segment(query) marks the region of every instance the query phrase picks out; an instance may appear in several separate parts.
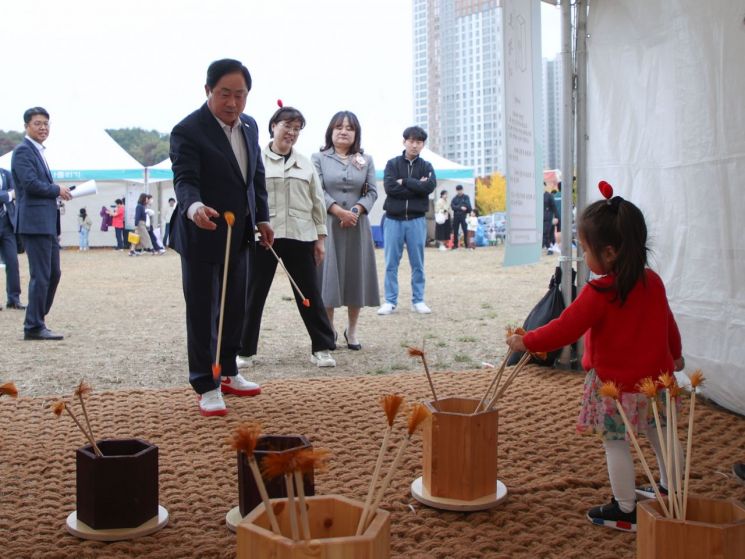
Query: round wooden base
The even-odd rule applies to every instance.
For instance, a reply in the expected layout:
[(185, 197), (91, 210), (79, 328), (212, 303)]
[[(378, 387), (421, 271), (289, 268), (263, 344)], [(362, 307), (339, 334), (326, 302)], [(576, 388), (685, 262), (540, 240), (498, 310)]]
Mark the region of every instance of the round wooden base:
[(94, 529), (83, 522), (77, 519), (77, 511), (72, 512), (67, 518), (66, 524), (68, 532), (73, 535), (83, 539), (99, 541), (113, 541), (134, 539), (155, 533), (167, 524), (169, 517), (169, 513), (165, 507), (158, 505), (158, 515), (145, 522), (139, 526), (132, 528), (110, 529)]
[(497, 506), (507, 495), (507, 488), (501, 481), (497, 480), (496, 493), (492, 494), (473, 500), (469, 501), (432, 496), (426, 489), (423, 484), (423, 478), (419, 477), (412, 482), (411, 487), (411, 495), (420, 502), (428, 506), (439, 509), (455, 511), (474, 511), (483, 510)]
[(240, 506), (234, 506), (226, 515), (226, 522), (227, 528), (231, 531), (235, 533), (237, 530), (237, 526), (243, 519), (240, 513)]

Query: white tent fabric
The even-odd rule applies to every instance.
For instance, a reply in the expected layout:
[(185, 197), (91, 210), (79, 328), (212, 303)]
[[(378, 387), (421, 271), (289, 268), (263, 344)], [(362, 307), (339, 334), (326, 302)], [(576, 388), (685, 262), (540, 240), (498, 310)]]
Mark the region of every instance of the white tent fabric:
[[(745, 196), (740, 185), (745, 174), (745, 66), (741, 59), (745, 52), (744, 1), (665, 0), (651, 3), (634, 0), (600, 0), (592, 3), (589, 22), (588, 65), (588, 185), (596, 185), (601, 178), (614, 185), (616, 193), (634, 202), (644, 211), (650, 235), (653, 267), (661, 274), (667, 287), (669, 300), (681, 331), (688, 372), (700, 367), (707, 378), (702, 393), (730, 410), (745, 414), (745, 244), (738, 224), (745, 214)], [(591, 186), (588, 198), (598, 199), (597, 190)]]
[[(45, 142), (46, 151), (45, 156), (56, 181), (114, 180), (140, 179), (143, 175), (143, 166), (115, 142), (105, 130), (94, 127), (84, 127), (73, 122), (61, 121), (52, 117), (49, 139)], [(0, 157), (0, 167), (11, 169), (12, 151)]]
[[(437, 177), (438, 185), (435, 196), (443, 189), (448, 190), (450, 199), (455, 195), (455, 185), (460, 184), (464, 185), (464, 192), (470, 196), (472, 203), (475, 199), (475, 192), (474, 173), (473, 169), (449, 160), (433, 152), (426, 147), (422, 150), (421, 157), (433, 165)], [(383, 185), (383, 173), (388, 160), (402, 153), (403, 146), (400, 142), (387, 145), (369, 145), (365, 147), (365, 152), (373, 157), (376, 169), (376, 181), (378, 189), (379, 197), (370, 215), (370, 220), (373, 225), (378, 225), (381, 221), (383, 214), (383, 203), (386, 197)], [(168, 197), (173, 196), (171, 165), (170, 159), (166, 159), (156, 165), (148, 168), (149, 182), (158, 183), (157, 190), (159, 194), (161, 211), (165, 211)]]
[[(46, 150), (45, 155), (56, 183), (68, 185), (76, 185), (88, 180), (97, 180), (98, 194), (79, 198), (65, 203), (65, 208), (61, 220), (62, 233), (60, 242), (64, 246), (78, 246), (78, 225), (77, 218), (80, 208), (85, 207), (94, 224), (89, 237), (90, 246), (115, 246), (113, 228), (106, 232), (100, 230), (101, 220), (99, 213), (102, 207), (109, 207), (116, 198), (123, 198), (128, 191), (139, 191), (143, 187), (132, 184), (143, 179), (144, 167), (112, 139), (105, 130), (70, 119), (58, 118), (52, 114), (50, 135), (45, 144)], [(11, 170), (12, 151), (0, 157), (0, 167)]]

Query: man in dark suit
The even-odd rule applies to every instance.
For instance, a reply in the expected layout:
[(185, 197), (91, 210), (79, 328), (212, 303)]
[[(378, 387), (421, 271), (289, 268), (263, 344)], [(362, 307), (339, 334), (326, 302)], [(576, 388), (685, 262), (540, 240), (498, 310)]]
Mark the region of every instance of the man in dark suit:
[(0, 168), (0, 253), (5, 264), (6, 280), (7, 308), (21, 310), (25, 309), (20, 300), (21, 287), (20, 283), (18, 257), (18, 246), (16, 236), (16, 210), (14, 201), (15, 195), (11, 172)]
[(29, 263), (30, 279), (28, 293), (28, 302), (24, 324), (24, 340), (61, 340), (63, 336), (49, 330), (45, 323), (45, 317), (50, 311), (61, 275), (59, 250), (60, 219), (57, 199), (70, 200), (72, 196), (69, 187), (54, 184), (45, 156), (43, 143), (49, 135), (49, 113), (41, 107), (33, 107), (24, 113), (25, 140), (14, 149), (12, 159), (12, 174), (16, 189), (17, 211), (17, 229), (24, 243)]
[[(272, 245), (274, 235), (270, 225), (264, 171), (258, 141), (258, 129), (254, 119), (242, 113), (251, 84), (250, 72), (239, 61), (224, 59), (213, 62), (208, 68), (205, 89), (207, 102), (175, 126), (171, 134), (170, 154), (178, 203), (170, 227), (170, 244), (181, 256), (182, 280), (186, 306), (187, 340), (190, 383), (197, 393), (200, 414), (207, 416), (227, 414), (222, 392), (246, 396), (260, 394), (260, 386), (241, 377), (236, 368), (236, 356), (239, 349), (246, 287), (247, 252), (255, 247), (254, 228), (258, 227), (263, 243)], [(227, 210), (234, 213), (225, 298), (220, 356), (215, 356), (228, 227), (223, 215)], [(212, 363), (222, 364), (221, 380), (213, 380)]]

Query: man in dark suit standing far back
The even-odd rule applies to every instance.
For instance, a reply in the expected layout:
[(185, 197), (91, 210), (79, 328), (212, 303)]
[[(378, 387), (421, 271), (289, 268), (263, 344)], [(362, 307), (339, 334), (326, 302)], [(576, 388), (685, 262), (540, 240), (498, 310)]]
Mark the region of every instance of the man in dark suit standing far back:
[[(236, 356), (239, 349), (246, 287), (247, 251), (255, 248), (254, 228), (258, 227), (263, 243), (272, 245), (274, 235), (270, 225), (264, 170), (258, 143), (258, 128), (254, 119), (242, 113), (251, 84), (251, 77), (246, 67), (236, 60), (224, 59), (213, 62), (208, 68), (205, 89), (207, 102), (175, 126), (171, 134), (170, 154), (177, 200), (177, 210), (172, 217), (170, 246), (181, 255), (182, 280), (186, 306), (187, 340), (190, 383), (197, 393), (199, 412), (205, 416), (225, 415), (227, 411), (221, 392), (245, 396), (260, 394), (260, 386), (241, 377), (236, 368)], [(225, 301), (220, 357), (215, 356), (226, 243), (228, 230), (224, 215), (225, 211), (234, 212)], [(211, 364), (218, 360), (222, 367), (222, 380), (213, 381)]]
[(16, 209), (14, 201), (15, 195), (14, 185), (11, 173), (5, 169), (0, 169), (0, 249), (5, 265), (6, 278), (7, 308), (21, 310), (25, 309), (20, 300), (21, 291), (18, 258), (18, 246), (16, 238)]
[(49, 113), (41, 107), (34, 107), (24, 112), (25, 140), (14, 149), (12, 159), (12, 175), (16, 187), (17, 211), (17, 230), (21, 236), (28, 256), (30, 277), (27, 306), (24, 324), (24, 340), (62, 340), (63, 336), (48, 329), (45, 323), (45, 317), (51, 309), (61, 275), (59, 238), (60, 230), (60, 219), (57, 199), (70, 200), (72, 196), (69, 187), (54, 184), (44, 153), (43, 143), (49, 135)]

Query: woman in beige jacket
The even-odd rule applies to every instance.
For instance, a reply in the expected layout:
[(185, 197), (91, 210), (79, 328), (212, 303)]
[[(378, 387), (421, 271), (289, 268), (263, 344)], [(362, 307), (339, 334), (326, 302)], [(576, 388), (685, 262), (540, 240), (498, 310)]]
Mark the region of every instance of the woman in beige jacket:
[[(269, 121), (270, 144), (262, 151), (265, 174), (271, 225), (275, 235), (273, 247), (302, 292), (311, 302), (306, 308), (298, 292), (294, 292), (296, 304), (311, 339), (311, 362), (320, 367), (332, 367), (337, 364), (329, 352), (335, 349), (334, 333), (325, 310), (318, 283), (318, 267), (324, 259), (324, 240), (326, 236), (326, 212), (323, 191), (313, 164), (293, 148), (305, 123), (303, 115), (296, 108), (280, 106)], [(237, 359), (238, 368), (250, 367), (256, 354), (263, 308), (275, 274), (278, 262), (270, 250), (259, 245), (249, 267), (247, 296), (242, 337), (242, 344)]]

